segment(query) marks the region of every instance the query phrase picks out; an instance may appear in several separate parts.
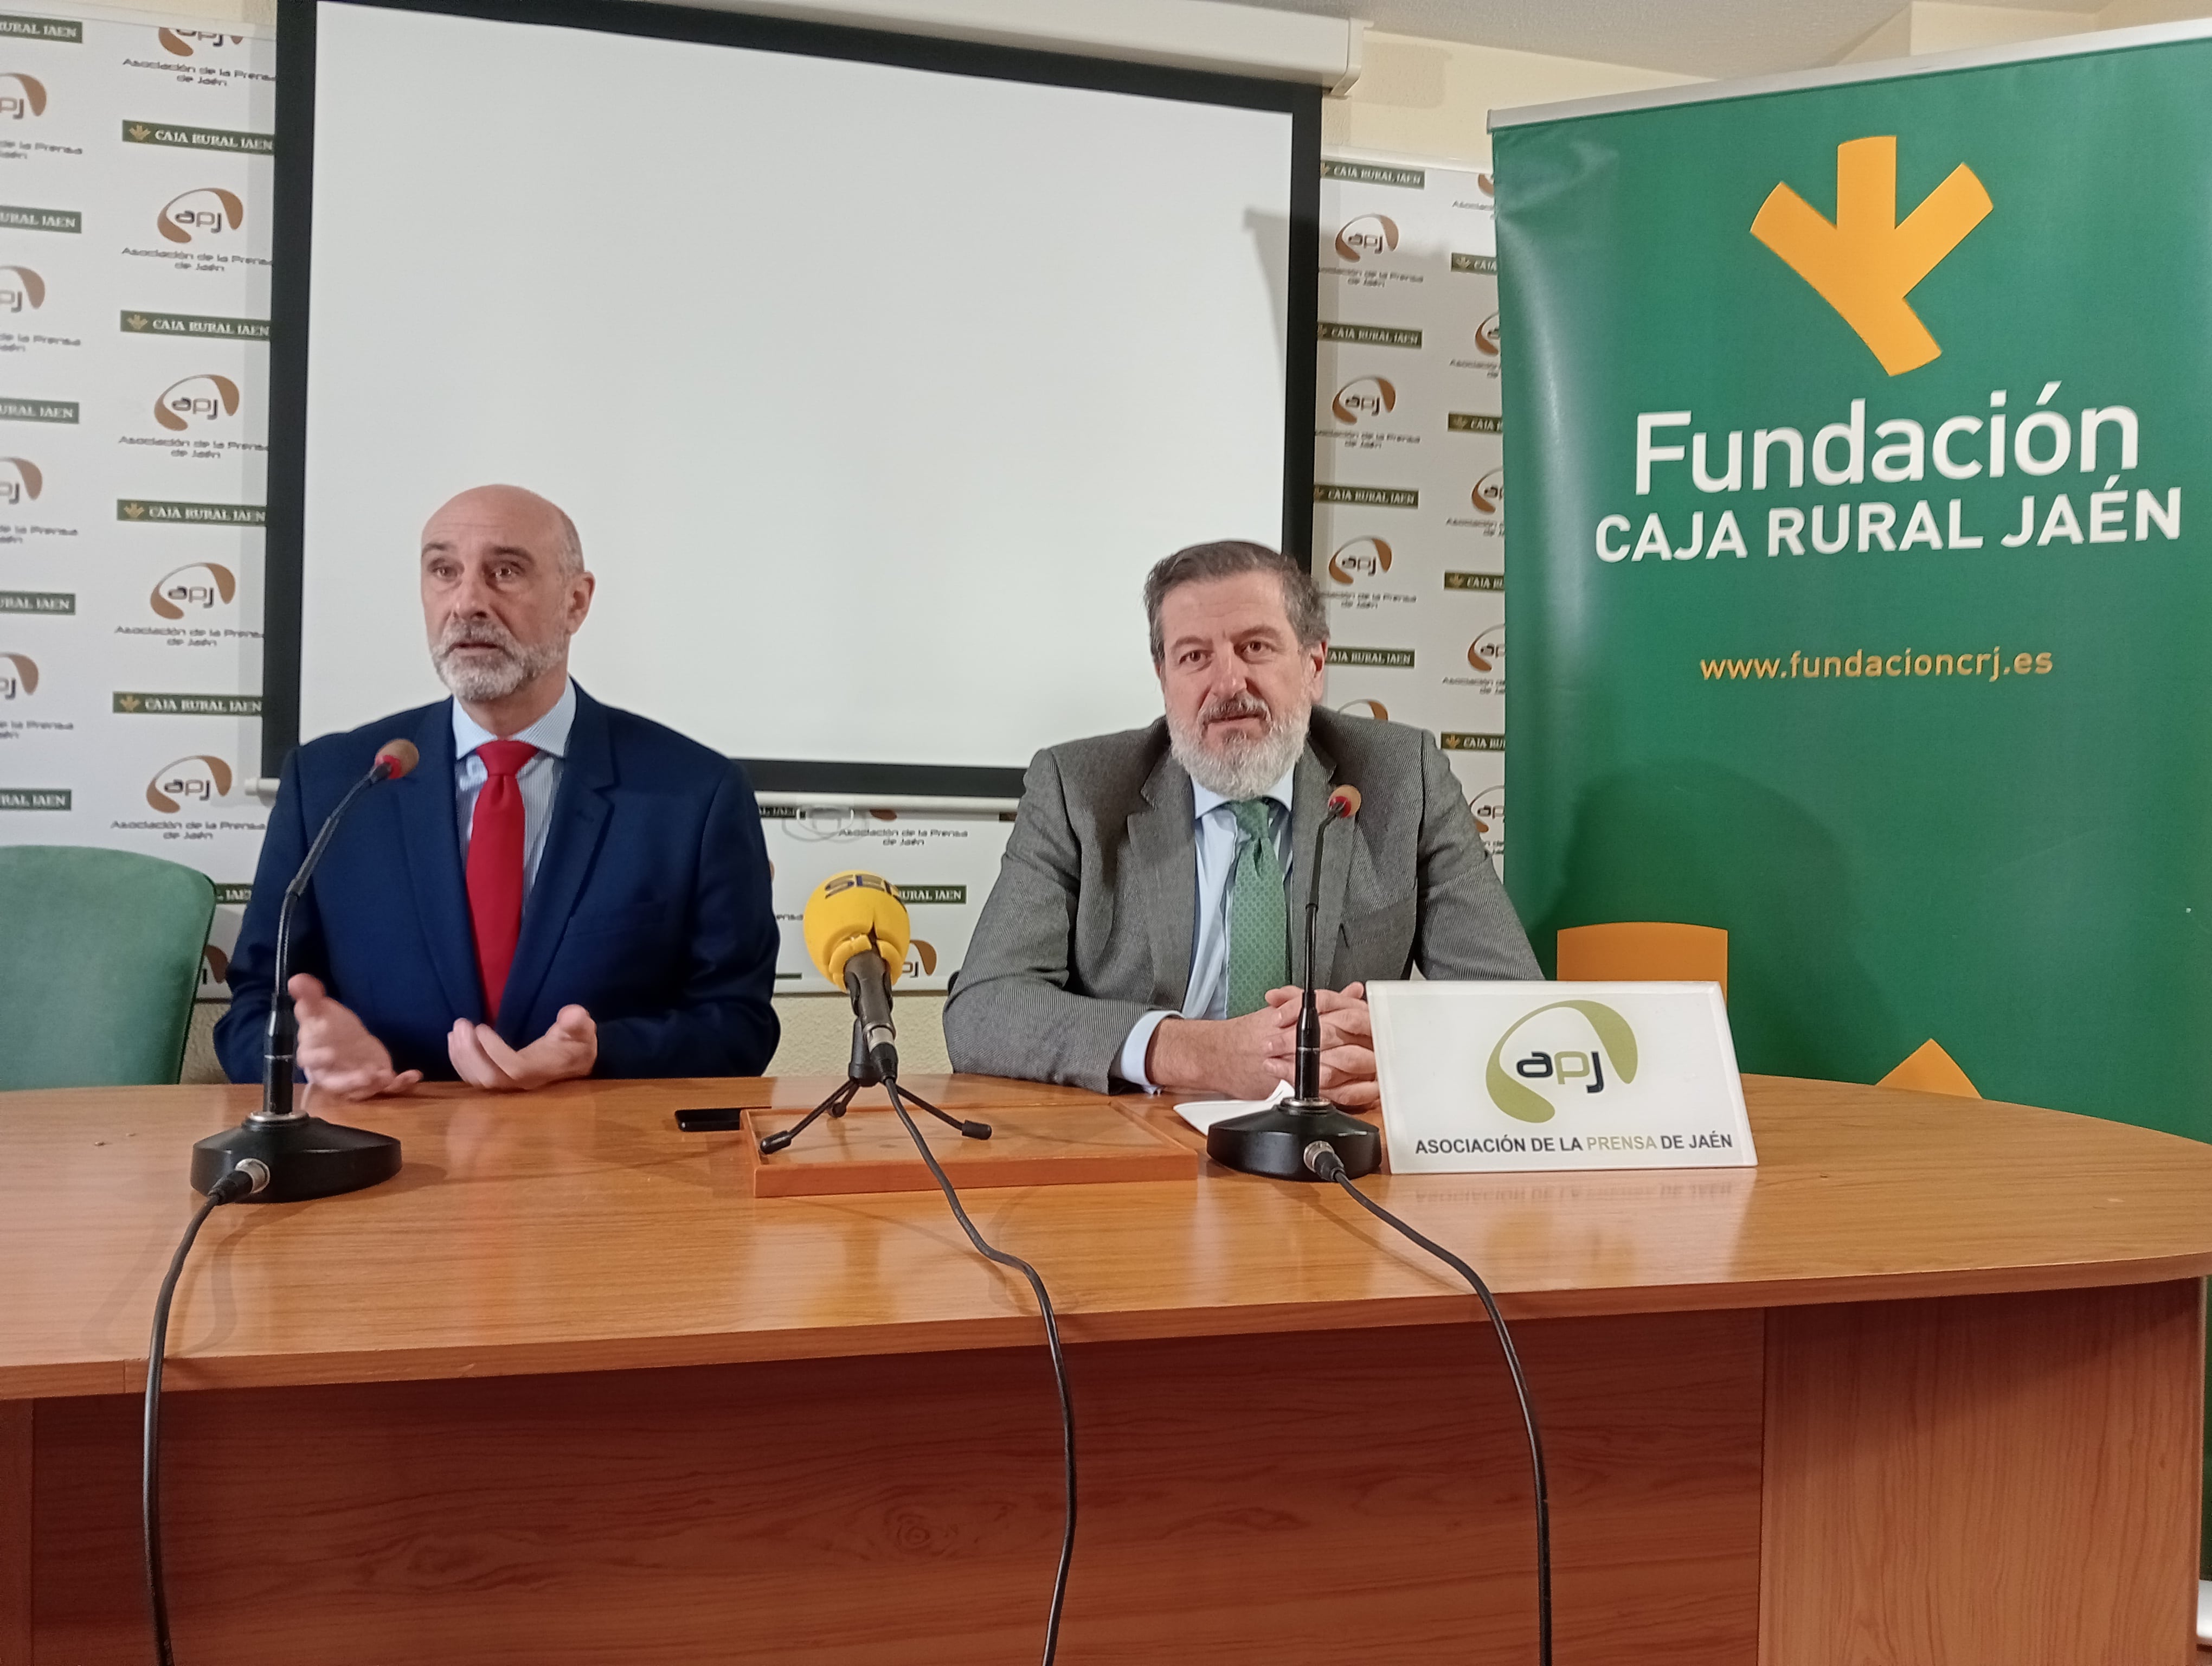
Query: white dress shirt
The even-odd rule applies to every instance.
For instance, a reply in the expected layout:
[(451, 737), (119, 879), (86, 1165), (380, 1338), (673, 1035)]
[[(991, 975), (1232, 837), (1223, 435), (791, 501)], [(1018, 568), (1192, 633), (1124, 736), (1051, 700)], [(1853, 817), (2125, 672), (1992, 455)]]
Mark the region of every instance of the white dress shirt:
[[(1151, 1040), (1159, 1024), (1170, 1016), (1216, 1019), (1227, 1017), (1230, 897), (1231, 880), (1245, 839), (1227, 799), (1194, 781), (1196, 873), (1195, 924), (1188, 995), (1180, 1014), (1155, 1010), (1140, 1018), (1125, 1041), (1114, 1074), (1147, 1091), (1158, 1091), (1144, 1069)], [(1271, 832), (1287, 889), (1291, 866), (1294, 766), (1261, 795), (1271, 802)]]
[(455, 754), (455, 787), (459, 846), (465, 871), (477, 798), (489, 775), (476, 751), (484, 741), (513, 738), (537, 747), (537, 754), (524, 763), (515, 777), (524, 807), (524, 894), (526, 898), (535, 879), (548, 829), (550, 812), (559, 785), (577, 703), (576, 686), (571, 679), (551, 709), (531, 726), (513, 737), (495, 736), (471, 718), (457, 698), (451, 702)]

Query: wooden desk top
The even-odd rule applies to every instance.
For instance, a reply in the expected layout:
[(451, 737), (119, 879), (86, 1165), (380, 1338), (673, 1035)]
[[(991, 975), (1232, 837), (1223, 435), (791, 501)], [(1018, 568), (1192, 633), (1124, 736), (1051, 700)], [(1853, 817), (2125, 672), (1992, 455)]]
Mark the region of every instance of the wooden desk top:
[[(758, 1102), (759, 1082), (572, 1083), (530, 1097), (493, 1097), (449, 1086), (354, 1109), (343, 1118), (402, 1137), (407, 1167), (383, 1187), (311, 1204), (229, 1207), (210, 1218), (179, 1292), (167, 1382), (179, 1389), (617, 1369), (1031, 1344), (1042, 1337), (1026, 1286), (973, 1255), (936, 1192), (823, 1199), (750, 1199), (735, 1136), (678, 1134), (674, 1109)], [(2212, 1273), (2212, 1146), (2053, 1111), (1837, 1084), (1751, 1076), (1744, 1085), (1763, 1166), (1754, 1170), (1374, 1177), (1370, 1194), (1476, 1264), (1516, 1317), (1731, 1308), (2148, 1282)], [(1040, 1268), (1072, 1341), (1443, 1322), (1480, 1316), (1455, 1276), (1368, 1218), (1332, 1187), (1266, 1182), (1210, 1168), (1200, 1181), (968, 1191), (965, 1201), (985, 1235)], [(177, 1088), (0, 1093), (0, 1399), (116, 1393), (141, 1387), (153, 1294), (189, 1211), (188, 1146), (250, 1109), (253, 1089)], [(917, 1091), (967, 1111), (1085, 1100), (1073, 1091), (979, 1079), (916, 1078)], [(828, 1079), (775, 1083), (776, 1104), (812, 1104)], [(1156, 1101), (1145, 1115), (1182, 1129)]]

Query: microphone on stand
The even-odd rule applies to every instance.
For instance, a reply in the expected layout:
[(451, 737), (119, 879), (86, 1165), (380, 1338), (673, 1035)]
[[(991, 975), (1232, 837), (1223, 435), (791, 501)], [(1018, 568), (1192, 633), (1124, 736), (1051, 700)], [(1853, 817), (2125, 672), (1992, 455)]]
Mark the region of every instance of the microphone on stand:
[(1373, 1172), (1381, 1165), (1381, 1135), (1373, 1125), (1346, 1114), (1320, 1095), (1321, 1023), (1316, 1000), (1318, 912), (1322, 849), (1330, 824), (1355, 816), (1362, 802), (1359, 789), (1347, 785), (1334, 788), (1313, 840), (1304, 925), (1304, 954), (1292, 1096), (1254, 1113), (1214, 1123), (1206, 1137), (1210, 1158), (1240, 1171), (1276, 1178), (1314, 1182), (1322, 1178), (1307, 1161), (1307, 1149), (1317, 1141), (1340, 1158), (1341, 1170), (1354, 1179)]
[(912, 936), (908, 912), (888, 883), (878, 875), (857, 871), (834, 876), (818, 887), (803, 910), (802, 930), (811, 960), (833, 986), (844, 989), (852, 1000), (855, 1018), (854, 1065), (872, 1068), (875, 1080), (896, 1079), (898, 1068), (890, 988), (902, 971)]
[(1310, 1108), (1322, 1105), (1319, 1092), (1321, 1026), (1316, 1002), (1316, 965), (1322, 841), (1329, 824), (1355, 816), (1362, 803), (1358, 788), (1346, 784), (1333, 790), (1315, 838), (1309, 895), (1304, 917), (1304, 959), (1292, 1103)]
[(391, 1136), (334, 1124), (307, 1116), (293, 1104), (298, 1022), (289, 989), (293, 911), (344, 817), (364, 793), (381, 782), (405, 775), (420, 762), (416, 746), (402, 738), (380, 746), (371, 768), (345, 794), (327, 817), (283, 896), (276, 939), (274, 986), (266, 1034), (262, 1104), (240, 1127), (195, 1143), (190, 1183), (204, 1195), (232, 1170), (250, 1160), (265, 1166), (267, 1183), (251, 1195), (253, 1201), (294, 1201), (336, 1195), (377, 1184), (399, 1172), (401, 1145)]
[(973, 1140), (988, 1140), (993, 1131), (988, 1124), (952, 1116), (899, 1085), (890, 988), (901, 973), (912, 936), (908, 912), (889, 883), (876, 874), (856, 871), (832, 876), (811, 894), (802, 915), (802, 930), (811, 958), (826, 979), (848, 994), (855, 1014), (848, 1079), (796, 1125), (761, 1137), (757, 1147), (763, 1157), (786, 1149), (820, 1116), (841, 1117), (861, 1088), (881, 1085), (891, 1094), (895, 1110), (902, 1097)]

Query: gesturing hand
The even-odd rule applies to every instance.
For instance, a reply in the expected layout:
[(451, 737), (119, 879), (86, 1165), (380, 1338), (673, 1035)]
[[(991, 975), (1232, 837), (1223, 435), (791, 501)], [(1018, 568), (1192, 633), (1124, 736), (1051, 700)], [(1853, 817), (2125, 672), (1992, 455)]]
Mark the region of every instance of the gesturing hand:
[(295, 1056), (298, 1065), (317, 1092), (350, 1101), (407, 1091), (422, 1079), (420, 1071), (394, 1073), (388, 1051), (349, 1009), (329, 995), (324, 985), (311, 975), (295, 974), (288, 980), (287, 989), (294, 1002), (298, 1031)]
[(449, 1057), (462, 1080), (495, 1092), (525, 1091), (589, 1074), (597, 1059), (596, 1024), (583, 1006), (571, 1004), (562, 1008), (549, 1031), (519, 1051), (508, 1046), (491, 1026), (457, 1018), (449, 1037)]

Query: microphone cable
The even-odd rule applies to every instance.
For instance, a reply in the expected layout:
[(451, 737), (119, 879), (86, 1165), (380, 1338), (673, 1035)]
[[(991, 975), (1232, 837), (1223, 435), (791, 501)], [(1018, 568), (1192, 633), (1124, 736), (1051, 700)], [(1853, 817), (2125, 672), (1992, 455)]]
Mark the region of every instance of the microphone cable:
[(1019, 1272), (1027, 1280), (1036, 1298), (1042, 1318), (1060, 1402), (1064, 1453), (1065, 1521), (1062, 1543), (1054, 1584), (1042, 1657), (1043, 1666), (1051, 1666), (1055, 1657), (1075, 1536), (1077, 1517), (1077, 1466), (1074, 1419), (1068, 1378), (1054, 1311), (1043, 1280), (1030, 1262), (991, 1245), (972, 1222), (946, 1174), (907, 1111), (904, 1094), (894, 1078), (885, 1077), (884, 1083), (894, 1110), (943, 1193), (956, 1219), (975, 1250), (990, 1262)]
[(1338, 1183), (1361, 1207), (1458, 1272), (1473, 1288), (1487, 1312), (1516, 1392), (1530, 1452), (1535, 1505), (1537, 1597), (1540, 1666), (1553, 1666), (1553, 1612), (1549, 1508), (1546, 1465), (1540, 1429), (1523, 1371), (1507, 1326), (1491, 1290), (1468, 1263), (1366, 1196), (1348, 1177), (1343, 1160), (1325, 1141), (1315, 1140), (1303, 1152), (1307, 1168), (1321, 1178)]
[(176, 1285), (201, 1227), (215, 1209), (261, 1191), (270, 1183), (270, 1170), (257, 1158), (244, 1158), (212, 1186), (186, 1225), (160, 1288), (152, 1322), (144, 1403), (142, 1463), (142, 1508), (147, 1587), (157, 1666), (173, 1666), (162, 1557), (160, 1489), (161, 1393), (170, 1310)]

